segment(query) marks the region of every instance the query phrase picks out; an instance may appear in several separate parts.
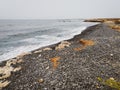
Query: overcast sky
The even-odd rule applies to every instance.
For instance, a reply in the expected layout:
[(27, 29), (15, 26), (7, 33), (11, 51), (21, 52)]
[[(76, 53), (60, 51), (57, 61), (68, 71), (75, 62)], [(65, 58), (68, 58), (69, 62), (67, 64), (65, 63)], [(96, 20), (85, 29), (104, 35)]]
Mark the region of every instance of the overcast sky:
[(0, 19), (53, 19), (70, 18), (90, 18), (107, 17), (115, 17), (119, 18), (120, 16), (120, 0), (0, 0)]

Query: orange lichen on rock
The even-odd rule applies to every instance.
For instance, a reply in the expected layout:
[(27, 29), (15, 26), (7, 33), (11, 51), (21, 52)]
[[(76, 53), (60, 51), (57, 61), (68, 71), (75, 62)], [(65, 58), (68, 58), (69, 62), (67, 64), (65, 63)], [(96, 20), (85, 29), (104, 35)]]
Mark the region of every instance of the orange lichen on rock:
[(91, 46), (94, 45), (94, 41), (90, 40), (79, 39), (81, 40), (79, 41), (83, 46), (76, 48), (74, 48), (75, 51), (79, 51), (86, 48), (87, 46)]
[(90, 40), (87, 40), (81, 39), (80, 42), (81, 43), (85, 46), (90, 46), (94, 45), (94, 41)]
[(79, 51), (83, 49), (85, 49), (86, 46), (80, 46), (82, 47), (74, 48), (75, 51)]
[(58, 65), (59, 64), (58, 60), (60, 60), (60, 57), (57, 56), (49, 59), (53, 62), (53, 68), (55, 69)]

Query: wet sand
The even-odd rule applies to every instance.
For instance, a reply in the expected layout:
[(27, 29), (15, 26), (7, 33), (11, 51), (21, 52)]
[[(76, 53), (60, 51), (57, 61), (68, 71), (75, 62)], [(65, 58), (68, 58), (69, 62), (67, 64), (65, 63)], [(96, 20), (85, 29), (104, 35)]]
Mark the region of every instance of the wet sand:
[(110, 79), (112, 78), (113, 80), (120, 81), (120, 32), (111, 28), (104, 24), (97, 24), (99, 25), (92, 26), (88, 28), (79, 35), (77, 35), (73, 38), (69, 40), (63, 41), (59, 43), (41, 48), (31, 52), (22, 54), (15, 58), (4, 62), (0, 63), (0, 70), (3, 71), (0, 75), (0, 84), (1, 90), (116, 90), (116, 89), (104, 84), (104, 83), (100, 82), (99, 78), (102, 78), (103, 80)]

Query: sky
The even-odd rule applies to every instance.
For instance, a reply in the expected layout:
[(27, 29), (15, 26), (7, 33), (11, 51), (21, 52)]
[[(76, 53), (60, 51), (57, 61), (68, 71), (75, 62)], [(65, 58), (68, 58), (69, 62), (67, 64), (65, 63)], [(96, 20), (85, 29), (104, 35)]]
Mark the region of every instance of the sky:
[(0, 19), (73, 19), (82, 18), (80, 19), (89, 18), (120, 18), (120, 0), (0, 0)]

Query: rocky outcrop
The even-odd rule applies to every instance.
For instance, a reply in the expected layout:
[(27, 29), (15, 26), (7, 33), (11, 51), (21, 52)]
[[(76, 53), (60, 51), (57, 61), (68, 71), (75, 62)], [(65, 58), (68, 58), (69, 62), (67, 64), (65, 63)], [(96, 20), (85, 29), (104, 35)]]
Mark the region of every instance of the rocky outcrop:
[(72, 44), (70, 42), (66, 41), (62, 41), (59, 45), (55, 47), (55, 50), (60, 50), (66, 47), (68, 47)]
[(9, 60), (7, 61), (5, 66), (1, 67), (0, 68), (0, 89), (2, 89), (2, 88), (7, 86), (8, 84), (9, 86), (10, 81), (7, 80), (8, 77), (10, 77), (12, 72), (16, 72), (20, 70), (21, 70), (21, 66), (15, 67), (11, 66), (14, 65), (15, 65), (15, 64), (23, 62), (23, 60), (19, 59), (21, 60), (13, 59), (11, 60)]
[(118, 31), (120, 31), (120, 18), (100, 18), (96, 19), (89, 19), (84, 21), (87, 22), (99, 22), (107, 24), (109, 27)]

